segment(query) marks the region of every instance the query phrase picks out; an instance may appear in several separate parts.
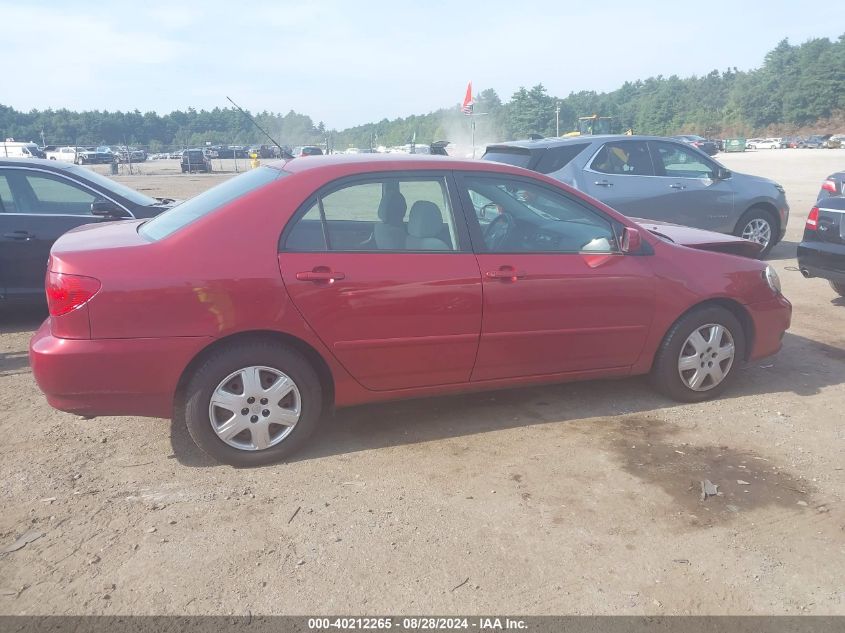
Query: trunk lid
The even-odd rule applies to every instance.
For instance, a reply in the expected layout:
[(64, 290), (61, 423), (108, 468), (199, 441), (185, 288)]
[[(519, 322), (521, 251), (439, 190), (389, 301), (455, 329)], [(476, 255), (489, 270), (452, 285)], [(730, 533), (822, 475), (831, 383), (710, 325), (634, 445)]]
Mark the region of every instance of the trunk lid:
[(839, 244), (845, 244), (845, 198), (841, 197), (835, 197), (817, 202), (818, 212), (819, 210), (817, 231), (815, 232), (819, 241), (828, 243)]

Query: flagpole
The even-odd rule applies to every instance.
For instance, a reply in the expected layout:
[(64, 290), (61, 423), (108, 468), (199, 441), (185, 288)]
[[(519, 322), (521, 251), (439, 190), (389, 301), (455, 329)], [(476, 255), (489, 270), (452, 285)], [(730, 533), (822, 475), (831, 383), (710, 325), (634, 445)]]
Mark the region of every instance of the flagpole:
[(472, 148), (472, 157), (474, 160), (475, 156), (475, 123), (475, 119), (471, 117), (471, 126)]

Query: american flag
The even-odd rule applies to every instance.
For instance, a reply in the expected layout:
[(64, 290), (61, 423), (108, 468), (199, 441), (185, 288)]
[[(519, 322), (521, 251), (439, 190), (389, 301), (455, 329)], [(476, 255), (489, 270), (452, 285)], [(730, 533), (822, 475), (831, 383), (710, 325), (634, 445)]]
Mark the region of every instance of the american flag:
[(472, 86), (471, 81), (468, 84), (465, 97), (464, 98), (461, 109), (462, 113), (468, 115), (472, 115), (473, 111), (473, 107), (474, 103), (472, 95)]

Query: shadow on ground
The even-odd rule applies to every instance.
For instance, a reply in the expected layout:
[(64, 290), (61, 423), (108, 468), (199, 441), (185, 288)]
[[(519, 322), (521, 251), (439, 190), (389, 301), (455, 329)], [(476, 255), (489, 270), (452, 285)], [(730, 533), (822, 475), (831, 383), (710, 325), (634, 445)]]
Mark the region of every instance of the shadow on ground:
[(25, 332), (32, 332), (36, 330), (47, 316), (47, 310), (46, 305), (38, 305), (16, 306), (12, 307), (4, 305), (0, 305), (0, 334), (7, 334)]
[(797, 257), (797, 248), (798, 242), (784, 240), (775, 245), (766, 257), (765, 261), (776, 261), (795, 260)]
[[(650, 413), (678, 405), (654, 392), (642, 376), (621, 380), (595, 381), (501, 390), (360, 406), (339, 410), (334, 417), (325, 419), (307, 446), (289, 461), (295, 461), (478, 434), (525, 426)], [(791, 392), (801, 397), (818, 394), (824, 388), (842, 383), (845, 376), (845, 350), (820, 343), (797, 335), (787, 334), (784, 339), (784, 348), (778, 356), (749, 364), (741, 370), (734, 385), (721, 398), (726, 399), (759, 394)], [(219, 466), (194, 445), (183, 425), (173, 423), (171, 427), (171, 442), (175, 456), (184, 465), (196, 467)], [(707, 402), (696, 406), (707, 407)]]

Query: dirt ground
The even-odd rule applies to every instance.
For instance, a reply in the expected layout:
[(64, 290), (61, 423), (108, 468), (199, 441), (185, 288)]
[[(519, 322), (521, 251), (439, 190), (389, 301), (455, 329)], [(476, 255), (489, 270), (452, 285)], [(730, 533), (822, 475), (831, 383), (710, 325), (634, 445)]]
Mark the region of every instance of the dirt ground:
[[(643, 379), (558, 385), (354, 408), (327, 419), (307, 450), (289, 463), (247, 471), (214, 464), (195, 448), (184, 430), (162, 419), (104, 417), (88, 421), (50, 409), (33, 382), (25, 352), (40, 314), (4, 314), (0, 327), (0, 433), (4, 439), (0, 469), (0, 549), (31, 529), (42, 536), (17, 551), (0, 555), (0, 614), (478, 614), (845, 614), (845, 470), (845, 305), (822, 280), (803, 280), (793, 260), (805, 218), (825, 175), (845, 166), (845, 150), (771, 150), (718, 156), (730, 169), (772, 177), (785, 186), (792, 211), (787, 237), (770, 258), (796, 311), (781, 354), (743, 369), (735, 386), (718, 401), (681, 406), (652, 393)], [(137, 174), (118, 179), (148, 193), (186, 198), (229, 174), (181, 176), (176, 162), (140, 164)], [(699, 481), (708, 477), (725, 495), (700, 501)]]

